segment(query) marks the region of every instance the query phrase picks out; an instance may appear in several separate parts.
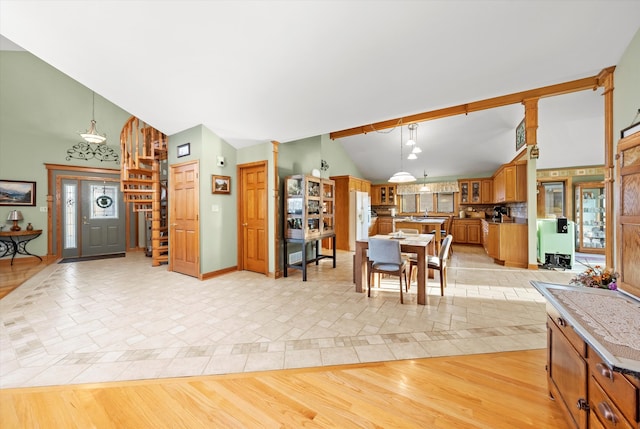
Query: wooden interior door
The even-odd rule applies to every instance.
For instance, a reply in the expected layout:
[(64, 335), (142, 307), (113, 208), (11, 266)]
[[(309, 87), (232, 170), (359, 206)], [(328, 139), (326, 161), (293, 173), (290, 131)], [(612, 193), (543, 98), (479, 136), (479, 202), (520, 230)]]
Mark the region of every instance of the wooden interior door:
[(169, 270), (196, 277), (200, 275), (199, 252), (199, 163), (197, 161), (170, 166), (169, 194), (169, 220), (170, 224), (169, 233)]
[(239, 166), (239, 196), (238, 200), (239, 210), (239, 237), (238, 258), (239, 268), (260, 273), (268, 274), (268, 222), (267, 199), (267, 162), (259, 162)]

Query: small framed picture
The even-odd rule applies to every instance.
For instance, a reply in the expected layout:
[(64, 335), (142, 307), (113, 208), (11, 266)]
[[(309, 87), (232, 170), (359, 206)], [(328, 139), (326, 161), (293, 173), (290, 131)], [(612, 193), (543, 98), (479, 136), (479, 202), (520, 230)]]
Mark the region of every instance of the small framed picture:
[(526, 141), (525, 120), (523, 119), (519, 124), (516, 129), (516, 146), (515, 144), (516, 151), (520, 150), (526, 143)]
[(638, 132), (640, 132), (640, 122), (638, 122), (622, 130), (621, 131), (621, 138), (624, 138), (629, 136)]
[(184, 144), (177, 146), (177, 156), (178, 158), (190, 155), (190, 143), (185, 143), (187, 144)]
[(0, 206), (36, 206), (36, 182), (26, 181), (0, 180)]
[(230, 177), (228, 176), (212, 175), (212, 194), (230, 194)]

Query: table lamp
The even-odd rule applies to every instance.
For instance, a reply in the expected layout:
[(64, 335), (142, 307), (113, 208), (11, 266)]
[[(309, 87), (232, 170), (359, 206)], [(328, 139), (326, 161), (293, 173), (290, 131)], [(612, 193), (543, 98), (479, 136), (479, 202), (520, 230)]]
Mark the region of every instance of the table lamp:
[(18, 224), (19, 221), (23, 220), (23, 217), (21, 211), (15, 210), (9, 212), (9, 215), (7, 219), (13, 221), (13, 226), (11, 227), (11, 231), (19, 231), (22, 229), (21, 228)]

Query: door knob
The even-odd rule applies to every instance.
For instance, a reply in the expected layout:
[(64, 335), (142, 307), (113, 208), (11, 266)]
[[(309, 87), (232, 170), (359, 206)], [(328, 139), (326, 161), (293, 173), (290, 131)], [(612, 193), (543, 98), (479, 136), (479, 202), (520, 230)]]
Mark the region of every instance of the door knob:
[(243, 223), (242, 226), (248, 226), (248, 223)]

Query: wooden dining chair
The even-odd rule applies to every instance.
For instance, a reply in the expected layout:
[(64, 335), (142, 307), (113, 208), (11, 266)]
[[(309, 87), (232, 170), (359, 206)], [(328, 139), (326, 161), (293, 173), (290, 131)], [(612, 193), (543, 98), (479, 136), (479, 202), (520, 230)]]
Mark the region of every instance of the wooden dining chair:
[[(420, 231), (418, 229), (402, 228), (396, 232), (401, 232), (407, 236), (415, 236), (420, 234)], [(417, 258), (417, 255), (414, 253), (402, 253), (403, 258), (409, 260)], [(415, 279), (412, 270), (409, 273), (409, 282), (407, 285), (407, 292), (410, 288), (412, 283)]]
[[(443, 229), (440, 230), (441, 237), (445, 237), (450, 234), (452, 235), (452, 233), (453, 215), (450, 215), (445, 222)], [(451, 245), (450, 253), (453, 253), (453, 249)]]
[[(441, 296), (444, 296), (444, 288), (446, 287), (447, 279), (447, 274), (448, 260), (450, 256), (451, 243), (453, 238), (451, 234), (450, 234), (445, 237), (442, 243), (438, 256), (428, 255), (426, 258), (426, 268), (439, 271)], [(414, 266), (417, 267), (417, 259), (410, 259), (410, 274), (413, 270)]]
[(394, 275), (399, 277), (400, 291), (400, 302), (403, 303), (402, 277), (404, 274), (405, 286), (408, 292), (407, 273), (407, 269), (408, 261), (402, 257), (400, 245), (399, 241), (392, 239), (383, 239), (369, 238), (368, 255), (368, 277), (367, 281), (368, 293), (368, 297), (370, 297), (371, 291), (371, 278), (374, 273), (380, 273)]

